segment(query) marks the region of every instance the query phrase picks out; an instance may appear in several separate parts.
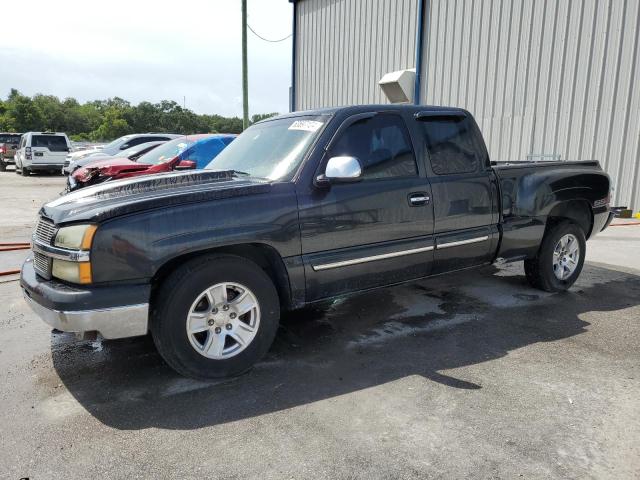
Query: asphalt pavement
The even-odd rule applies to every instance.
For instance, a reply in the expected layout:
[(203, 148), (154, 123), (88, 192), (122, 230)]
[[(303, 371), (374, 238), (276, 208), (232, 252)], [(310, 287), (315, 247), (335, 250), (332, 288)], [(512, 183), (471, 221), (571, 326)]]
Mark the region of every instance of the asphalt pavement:
[[(114, 341), (76, 341), (73, 335), (54, 333), (26, 307), (13, 276), (0, 280), (0, 478), (217, 478), (221, 479), (340, 478), (445, 478), (634, 479), (640, 476), (640, 226), (615, 226), (588, 243), (587, 264), (577, 284), (565, 294), (548, 294), (528, 287), (520, 263), (460, 273), (366, 294), (285, 315), (272, 351), (249, 373), (227, 381), (204, 383), (179, 377), (164, 364), (148, 337)], [(0, 173), (0, 235), (4, 241), (27, 241), (41, 202), (56, 197), (63, 186), (63, 177), (43, 176), (24, 178), (10, 172)], [(0, 270), (19, 264), (26, 252), (0, 258)]]

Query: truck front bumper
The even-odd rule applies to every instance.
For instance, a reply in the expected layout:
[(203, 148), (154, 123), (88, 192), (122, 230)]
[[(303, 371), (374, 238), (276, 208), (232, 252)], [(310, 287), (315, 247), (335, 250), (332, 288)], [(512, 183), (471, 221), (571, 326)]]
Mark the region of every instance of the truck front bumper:
[(150, 289), (148, 285), (123, 285), (96, 287), (71, 286), (59, 282), (44, 280), (35, 273), (32, 258), (28, 258), (23, 265), (20, 282), (25, 300), (33, 310), (42, 320), (53, 328), (63, 331), (76, 333), (99, 332), (104, 338), (111, 339), (144, 335), (148, 332), (149, 298)]

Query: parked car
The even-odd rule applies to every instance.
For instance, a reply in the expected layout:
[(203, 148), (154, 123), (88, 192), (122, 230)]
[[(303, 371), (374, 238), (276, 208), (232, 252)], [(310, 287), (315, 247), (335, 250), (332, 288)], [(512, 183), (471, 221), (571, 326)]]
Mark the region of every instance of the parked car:
[(70, 164), (88, 156), (103, 154), (114, 156), (125, 150), (137, 145), (154, 141), (166, 141), (181, 137), (181, 135), (176, 134), (156, 133), (147, 133), (145, 134), (133, 134), (122, 136), (106, 145), (100, 147), (77, 151), (69, 153), (65, 160), (65, 170), (71, 170), (75, 169), (75, 165)]
[(8, 164), (14, 163), (15, 152), (18, 146), (20, 141), (21, 135), (20, 133), (0, 133), (0, 171), (5, 171)]
[(216, 134), (200, 134), (181, 137), (170, 141), (133, 161), (123, 158), (116, 158), (95, 162), (77, 170), (68, 178), (67, 191), (73, 191), (77, 189), (111, 180), (126, 178), (134, 176), (157, 174), (177, 170), (203, 168), (214, 158), (234, 139), (236, 135)]
[(70, 143), (66, 133), (46, 132), (28, 132), (22, 135), (21, 140), (15, 154), (16, 173), (20, 173), (26, 176), (35, 171), (47, 171), (53, 173), (58, 173), (63, 166), (65, 157), (70, 150)]
[(597, 161), (569, 162), (490, 162), (483, 138), (470, 112), (455, 108), (389, 105), (347, 107), (295, 113), (259, 122), (248, 129), (203, 170), (121, 180), (71, 193), (43, 206), (33, 240), (33, 255), (22, 266), (21, 285), (27, 302), (51, 327), (70, 332), (99, 331), (106, 339), (151, 334), (162, 357), (179, 373), (198, 378), (226, 377), (246, 371), (267, 352), (276, 334), (281, 311), (350, 294), (492, 263), (523, 261), (527, 279), (535, 287), (552, 293), (568, 290), (582, 272), (587, 240), (608, 226), (612, 216), (609, 205), (610, 180)]
[(109, 159), (120, 158), (128, 159), (135, 162), (139, 157), (152, 150), (156, 147), (166, 142), (167, 141), (152, 141), (134, 146), (122, 151), (115, 155), (109, 155), (102, 152), (73, 161), (68, 166), (65, 161), (65, 167), (63, 167), (62, 172), (65, 175), (69, 175), (79, 168), (101, 161)]

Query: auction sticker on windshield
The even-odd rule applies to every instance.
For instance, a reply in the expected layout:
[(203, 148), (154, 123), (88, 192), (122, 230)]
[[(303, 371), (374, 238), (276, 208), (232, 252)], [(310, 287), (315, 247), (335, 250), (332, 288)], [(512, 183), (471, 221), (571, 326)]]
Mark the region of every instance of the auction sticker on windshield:
[(288, 129), (291, 130), (302, 130), (306, 131), (313, 132), (317, 131), (323, 124), (322, 122), (310, 120), (297, 120), (299, 121), (294, 121)]

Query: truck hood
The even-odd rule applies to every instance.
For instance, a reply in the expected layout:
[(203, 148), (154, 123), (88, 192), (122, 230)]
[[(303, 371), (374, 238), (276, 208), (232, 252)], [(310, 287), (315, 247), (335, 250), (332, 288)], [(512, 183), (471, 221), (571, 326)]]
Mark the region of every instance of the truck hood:
[(272, 187), (268, 181), (251, 177), (238, 176), (232, 171), (220, 171), (198, 170), (187, 172), (173, 172), (150, 176), (112, 181), (79, 190), (61, 197), (44, 205), (40, 210), (40, 214), (50, 219), (56, 224), (81, 221), (86, 222), (100, 222), (114, 217), (156, 208), (165, 208), (186, 203), (206, 201), (239, 196), (267, 193)]
[[(77, 169), (72, 175), (78, 182), (86, 182), (95, 174), (97, 169), (99, 175), (106, 176), (115, 176), (120, 173), (129, 172), (137, 172), (146, 170), (154, 166), (150, 164), (138, 163), (125, 158), (109, 158), (101, 160), (101, 156), (82, 167)], [(88, 157), (87, 160), (91, 159), (93, 157)]]

